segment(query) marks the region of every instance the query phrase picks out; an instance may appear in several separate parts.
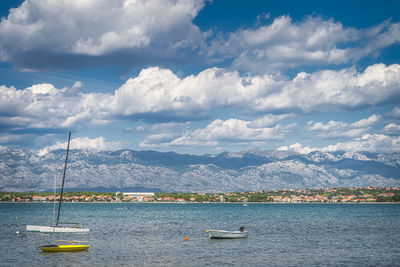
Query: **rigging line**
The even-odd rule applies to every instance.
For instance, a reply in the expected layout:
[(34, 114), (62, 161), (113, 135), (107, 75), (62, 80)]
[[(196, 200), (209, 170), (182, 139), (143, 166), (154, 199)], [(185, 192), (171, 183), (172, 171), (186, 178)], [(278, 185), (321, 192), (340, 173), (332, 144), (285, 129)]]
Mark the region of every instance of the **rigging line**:
[(55, 219), (56, 217), (55, 213), (56, 215), (56, 184), (57, 180), (56, 176), (57, 176), (55, 172), (54, 181), (54, 188), (53, 203), (53, 217), (54, 223), (56, 223)]
[(60, 210), (62, 201), (62, 200), (64, 185), (66, 173), (67, 164), (68, 158), (69, 148), (70, 142), (71, 132), (69, 132), (68, 142), (67, 149), (66, 157), (65, 161), (63, 177), (61, 190), (60, 195), (60, 199), (59, 203), (57, 219), (56, 224), (57, 227), (59, 223)]

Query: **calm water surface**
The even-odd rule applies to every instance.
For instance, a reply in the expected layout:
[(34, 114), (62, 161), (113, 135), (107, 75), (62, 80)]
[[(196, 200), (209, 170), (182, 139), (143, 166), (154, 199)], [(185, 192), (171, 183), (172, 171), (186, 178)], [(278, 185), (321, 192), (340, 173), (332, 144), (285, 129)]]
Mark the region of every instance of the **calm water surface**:
[[(249, 266), (400, 266), (400, 204), (249, 204), (247, 208), (240, 204), (149, 204), (117, 203), (72, 203), (64, 204), (61, 216), (64, 220), (77, 220), (92, 230), (86, 234), (53, 234), (30, 233), (25, 230), (26, 224), (50, 225), (53, 220), (53, 203), (0, 203), (0, 266), (208, 266), (222, 266), (226, 265)], [(88, 252), (60, 253), (42, 253), (38, 246), (54, 243), (56, 239), (88, 241), (91, 247)], [(249, 232), (248, 239), (226, 240), (209, 240), (204, 230), (209, 229), (236, 230), (243, 225)], [(187, 235), (190, 241), (184, 240)]]

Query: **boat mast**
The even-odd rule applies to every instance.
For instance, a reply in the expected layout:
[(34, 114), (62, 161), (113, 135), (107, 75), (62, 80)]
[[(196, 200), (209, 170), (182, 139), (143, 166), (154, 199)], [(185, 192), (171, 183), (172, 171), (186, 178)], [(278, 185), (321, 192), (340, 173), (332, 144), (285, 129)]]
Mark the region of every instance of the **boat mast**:
[(57, 217), (56, 226), (58, 226), (59, 222), (60, 211), (61, 207), (63, 193), (65, 177), (66, 176), (66, 172), (68, 157), (70, 141), (71, 133), (70, 131), (69, 134), (67, 148), (66, 158), (65, 161), (64, 170), (62, 184), (60, 195), (60, 197), (58, 209), (58, 213)]

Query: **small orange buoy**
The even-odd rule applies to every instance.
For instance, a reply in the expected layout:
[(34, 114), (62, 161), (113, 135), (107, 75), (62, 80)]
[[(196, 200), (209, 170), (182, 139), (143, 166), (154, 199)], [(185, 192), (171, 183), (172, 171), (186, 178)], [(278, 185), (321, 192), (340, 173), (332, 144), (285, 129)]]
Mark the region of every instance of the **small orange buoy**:
[(186, 235), (185, 240), (186, 241), (188, 241), (188, 237)]

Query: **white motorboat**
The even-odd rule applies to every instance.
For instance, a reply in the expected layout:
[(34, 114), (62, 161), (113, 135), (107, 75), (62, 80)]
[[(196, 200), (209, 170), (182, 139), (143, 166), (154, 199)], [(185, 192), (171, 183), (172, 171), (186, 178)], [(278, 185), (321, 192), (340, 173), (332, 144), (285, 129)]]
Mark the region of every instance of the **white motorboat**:
[(206, 230), (206, 231), (211, 239), (228, 239), (247, 238), (248, 236), (248, 231), (235, 231), (217, 230)]

